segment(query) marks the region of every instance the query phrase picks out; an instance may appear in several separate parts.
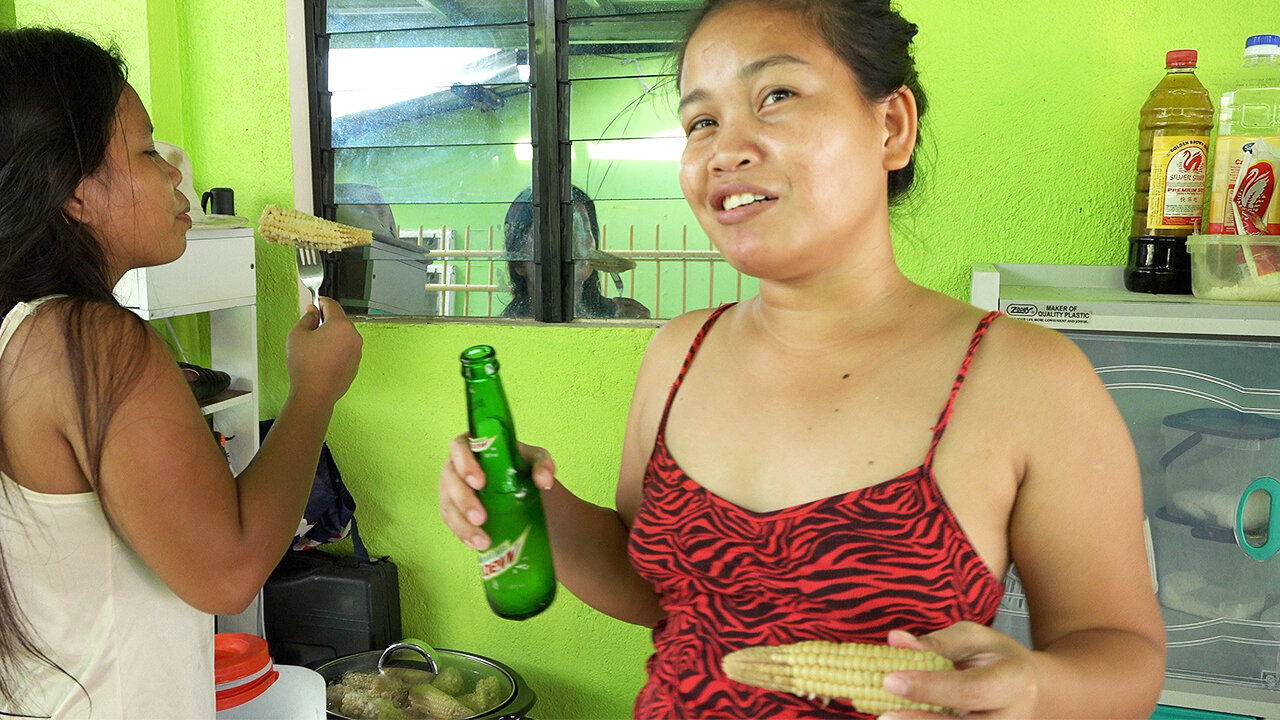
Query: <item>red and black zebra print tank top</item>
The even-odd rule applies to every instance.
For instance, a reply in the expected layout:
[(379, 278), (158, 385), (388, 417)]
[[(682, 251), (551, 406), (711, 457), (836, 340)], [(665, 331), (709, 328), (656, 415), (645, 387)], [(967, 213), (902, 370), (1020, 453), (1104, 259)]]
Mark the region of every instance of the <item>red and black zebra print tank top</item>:
[(933, 440), (922, 466), (882, 483), (772, 512), (750, 512), (707, 491), (681, 469), (665, 445), (665, 424), (674, 398), (706, 334), (727, 305), (712, 312), (692, 344), (669, 394), (643, 482), (642, 500), (630, 533), (629, 557), (640, 574), (655, 585), (667, 616), (653, 630), (654, 653), (647, 662), (648, 679), (633, 708), (637, 718), (794, 718), (859, 716), (847, 702), (832, 701), (828, 705), (783, 693), (762, 690), (731, 681), (722, 674), (719, 663), (725, 653), (750, 645), (773, 645), (811, 639), (884, 643), (891, 628), (922, 634), (965, 620), (989, 625), (995, 616), (1003, 587), (974, 550), (940, 492), (932, 472), (933, 456), (974, 353), (996, 313), (987, 314), (979, 324), (935, 428)]

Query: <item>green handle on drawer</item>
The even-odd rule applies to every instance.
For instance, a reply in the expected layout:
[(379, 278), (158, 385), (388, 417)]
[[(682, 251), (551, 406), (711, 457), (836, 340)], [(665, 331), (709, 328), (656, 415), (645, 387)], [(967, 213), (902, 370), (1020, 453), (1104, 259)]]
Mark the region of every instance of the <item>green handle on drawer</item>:
[[(1242, 494), (1237, 507), (1235, 529), (1236, 539), (1242, 549), (1250, 556), (1259, 561), (1266, 560), (1280, 552), (1280, 481), (1270, 477), (1260, 477), (1251, 483)], [(1246, 503), (1254, 492), (1265, 492), (1269, 497), (1269, 517), (1266, 529), (1266, 542), (1260, 546), (1251, 545), (1245, 537), (1243, 520)]]

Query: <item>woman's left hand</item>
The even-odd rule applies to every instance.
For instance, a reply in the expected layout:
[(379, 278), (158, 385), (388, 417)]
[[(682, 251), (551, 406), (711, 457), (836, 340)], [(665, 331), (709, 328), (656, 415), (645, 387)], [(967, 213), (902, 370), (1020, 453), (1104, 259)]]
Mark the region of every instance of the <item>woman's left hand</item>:
[[(1033, 652), (1014, 639), (988, 627), (971, 622), (960, 622), (941, 630), (918, 637), (899, 630), (891, 631), (888, 638), (890, 646), (932, 651), (954, 661), (956, 670), (952, 672), (902, 671), (891, 673), (885, 680), (886, 689), (915, 701), (956, 709), (963, 714), (995, 718), (1025, 718), (1034, 716), (1038, 684)], [(905, 710), (888, 713), (882, 717), (894, 720), (918, 720), (950, 717), (926, 712)]]

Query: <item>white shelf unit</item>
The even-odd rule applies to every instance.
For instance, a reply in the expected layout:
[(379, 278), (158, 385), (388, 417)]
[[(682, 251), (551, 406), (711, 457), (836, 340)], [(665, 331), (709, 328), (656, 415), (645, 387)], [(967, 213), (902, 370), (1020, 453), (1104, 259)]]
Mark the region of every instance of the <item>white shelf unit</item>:
[(1188, 295), (1160, 295), (1130, 292), (1123, 287), (1124, 266), (974, 263), (970, 302), (981, 308), (1001, 311), (1011, 316), (1062, 330), (1158, 333), (1180, 335), (1235, 336), (1280, 338), (1280, 303), (1207, 300)]
[[(256, 311), (256, 279), (253, 229), (249, 228), (194, 228), (187, 233), (187, 249), (177, 261), (163, 265), (129, 271), (114, 288), (117, 300), (147, 321), (208, 312), (211, 368), (228, 373), (232, 379), (229, 389), (201, 405), (201, 412), (212, 420), (213, 428), (224, 435), (232, 472), (239, 474), (257, 452), (259, 411)], [(244, 632), (262, 636), (261, 594), (243, 614), (217, 617), (218, 632)]]

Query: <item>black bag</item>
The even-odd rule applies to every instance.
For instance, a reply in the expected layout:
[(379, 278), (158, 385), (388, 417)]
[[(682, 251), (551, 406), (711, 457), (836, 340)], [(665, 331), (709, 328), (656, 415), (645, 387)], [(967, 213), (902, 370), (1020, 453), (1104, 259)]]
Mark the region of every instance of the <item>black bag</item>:
[[(275, 663), (294, 665), (314, 665), (337, 656), (382, 649), (402, 639), (397, 566), (386, 557), (371, 559), (360, 537), (354, 515), (356, 505), (345, 484), (326, 444), (322, 449), (308, 505), (292, 548), (275, 568), (263, 588), (264, 635)], [(311, 548), (349, 535), (353, 542), (354, 557), (339, 557)], [(260, 436), (265, 437), (272, 420), (260, 422)]]
[(402, 639), (397, 566), (386, 557), (362, 560), (354, 557), (338, 557), (313, 549), (288, 552), (269, 578), (263, 590), (264, 632), (274, 662), (292, 665), (314, 665), (337, 656), (382, 649)]

